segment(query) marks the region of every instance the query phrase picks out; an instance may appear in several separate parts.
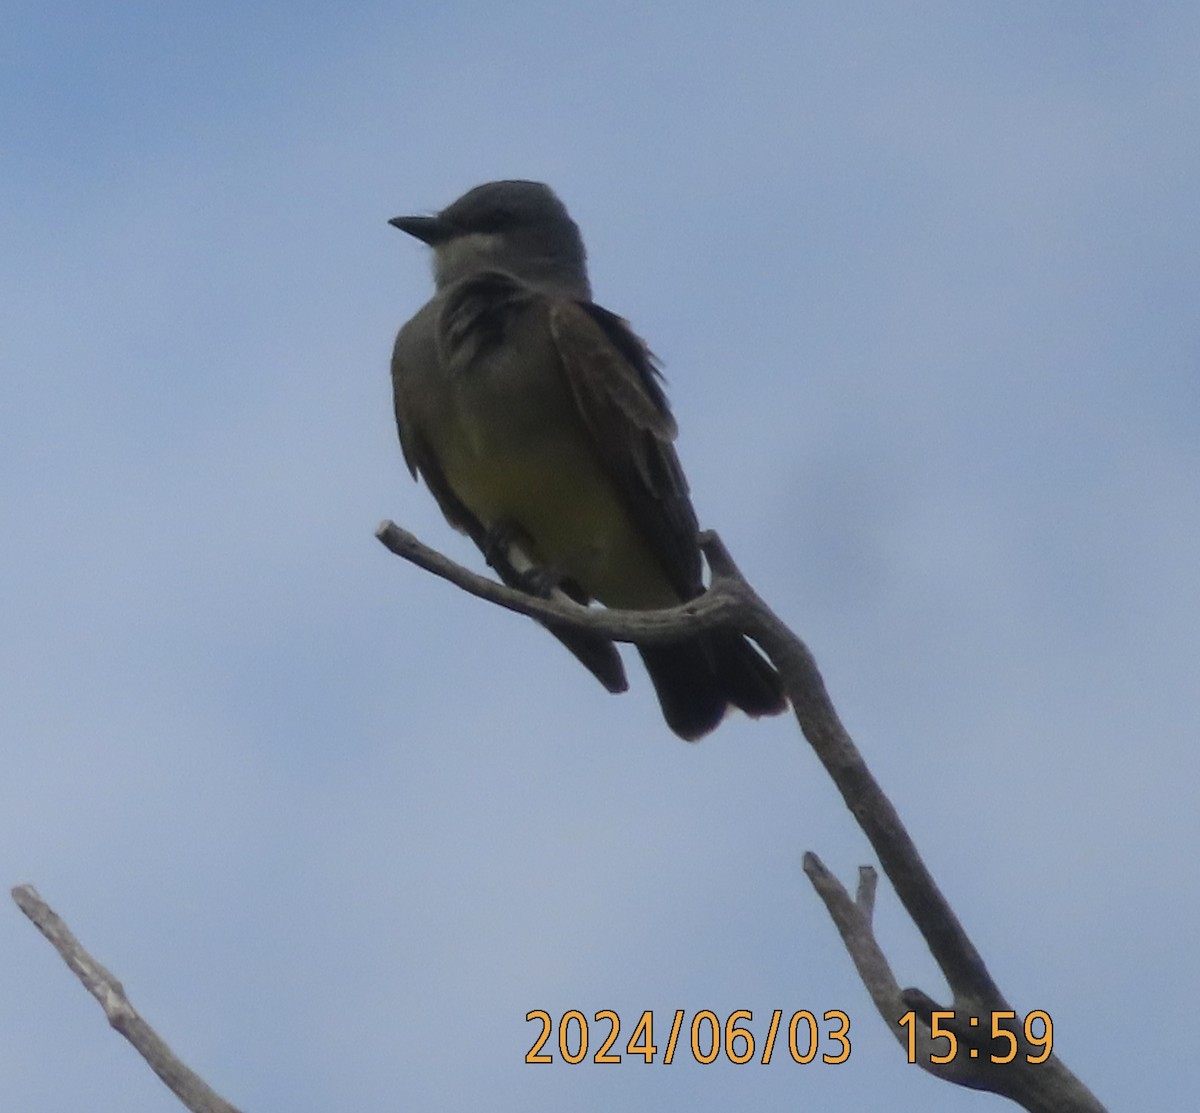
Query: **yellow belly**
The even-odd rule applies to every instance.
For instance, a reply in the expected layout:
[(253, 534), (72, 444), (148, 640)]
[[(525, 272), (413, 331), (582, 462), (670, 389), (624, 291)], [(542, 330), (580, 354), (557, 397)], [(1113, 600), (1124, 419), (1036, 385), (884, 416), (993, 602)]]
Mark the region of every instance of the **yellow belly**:
[(577, 582), (588, 594), (608, 606), (644, 609), (674, 605), (678, 597), (622, 504), (616, 489), (602, 468), (581, 425), (564, 421), (549, 429), (525, 430), (522, 437), (507, 436), (492, 423), (463, 420), (439, 454), (446, 480), (467, 508), (488, 528), (509, 524), (520, 529), (532, 542), (531, 560)]

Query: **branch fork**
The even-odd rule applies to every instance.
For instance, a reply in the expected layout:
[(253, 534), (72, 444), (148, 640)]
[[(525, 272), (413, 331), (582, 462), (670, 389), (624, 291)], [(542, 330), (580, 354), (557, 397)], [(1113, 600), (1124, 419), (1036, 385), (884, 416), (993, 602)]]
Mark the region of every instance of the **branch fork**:
[[(907, 1046), (912, 1032), (912, 1059), (935, 1076), (955, 1084), (1008, 1097), (1030, 1113), (1105, 1113), (1104, 1107), (1055, 1055), (1031, 1064), (1025, 1032), (933, 878), (889, 799), (882, 791), (838, 716), (810, 650), (756, 595), (715, 533), (700, 536), (713, 581), (707, 593), (682, 605), (660, 611), (623, 611), (584, 607), (569, 600), (534, 596), (505, 586), (460, 566), (388, 520), (377, 529), (377, 538), (396, 555), (486, 601), (546, 623), (641, 645), (675, 640), (721, 626), (753, 638), (778, 670), (802, 733), (833, 780), (875, 852), (882, 867), (946, 979), (952, 1003), (945, 1009), (919, 988), (901, 988), (874, 933), (873, 919), (878, 874), (872, 866), (861, 866), (854, 897), (812, 851), (804, 854), (803, 870), (826, 907), (874, 1004), (901, 1044)], [(103, 1008), (109, 1020), (193, 1113), (239, 1113), (182, 1063), (132, 1007), (120, 982), (90, 955), (31, 886), (18, 886), (11, 895)], [(1014, 1014), (1008, 1029), (1017, 1041), (1015, 1057), (1008, 1063), (991, 1063), (992, 1017), (997, 1013)], [(932, 1038), (933, 1013), (952, 1013), (938, 1024), (953, 1033), (961, 1052), (944, 1064), (933, 1062), (930, 1056), (946, 1054), (946, 1037)], [(908, 1032), (898, 1021), (913, 1012)]]

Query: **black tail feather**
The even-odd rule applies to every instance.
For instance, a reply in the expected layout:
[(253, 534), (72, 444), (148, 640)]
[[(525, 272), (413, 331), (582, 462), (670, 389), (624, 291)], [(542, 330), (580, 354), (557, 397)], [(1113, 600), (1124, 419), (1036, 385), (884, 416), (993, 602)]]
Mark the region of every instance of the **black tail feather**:
[(730, 702), (752, 718), (778, 714), (787, 709), (787, 701), (783, 693), (781, 679), (772, 665), (750, 641), (741, 635), (721, 633), (711, 636), (710, 645), (714, 656), (715, 672)]
[(736, 706), (752, 717), (777, 714), (786, 709), (787, 703), (778, 673), (748, 640), (737, 634), (718, 633), (680, 643), (645, 647), (639, 650), (656, 691), (666, 722), (676, 734), (688, 741), (695, 741), (711, 731), (721, 722), (729, 706)]

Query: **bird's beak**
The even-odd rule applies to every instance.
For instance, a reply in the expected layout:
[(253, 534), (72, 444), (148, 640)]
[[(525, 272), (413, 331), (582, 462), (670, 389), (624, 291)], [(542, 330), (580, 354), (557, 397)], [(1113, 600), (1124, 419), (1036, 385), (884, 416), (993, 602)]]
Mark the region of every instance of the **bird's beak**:
[(389, 220), (389, 224), (431, 246), (435, 246), (451, 238), (453, 234), (453, 228), (439, 216), (401, 216)]

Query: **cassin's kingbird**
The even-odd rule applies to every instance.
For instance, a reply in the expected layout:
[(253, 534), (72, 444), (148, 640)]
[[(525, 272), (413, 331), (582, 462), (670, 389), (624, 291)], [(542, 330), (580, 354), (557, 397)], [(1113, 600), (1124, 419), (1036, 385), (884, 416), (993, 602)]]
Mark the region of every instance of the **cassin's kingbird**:
[[(652, 355), (624, 320), (592, 302), (581, 233), (556, 195), (543, 183), (503, 180), (478, 186), (434, 216), (397, 217), (389, 223), (433, 248), (436, 293), (397, 335), (392, 364), (395, 410), (404, 457), (413, 475), (423, 477), (449, 522), (474, 539), (503, 580), (528, 591), (620, 608), (653, 609), (674, 606), (704, 592), (697, 520), (672, 442), (676, 431)], [(778, 713), (786, 707), (778, 674), (752, 644), (739, 634), (713, 633), (639, 649), (671, 730), (694, 741), (715, 727), (731, 704), (754, 716)], [(611, 641), (549, 626), (611, 692), (627, 687), (621, 660)]]

